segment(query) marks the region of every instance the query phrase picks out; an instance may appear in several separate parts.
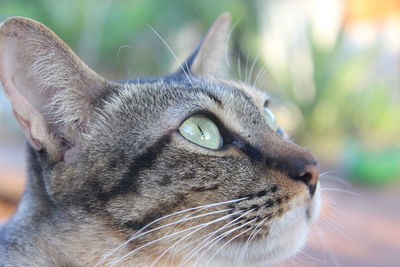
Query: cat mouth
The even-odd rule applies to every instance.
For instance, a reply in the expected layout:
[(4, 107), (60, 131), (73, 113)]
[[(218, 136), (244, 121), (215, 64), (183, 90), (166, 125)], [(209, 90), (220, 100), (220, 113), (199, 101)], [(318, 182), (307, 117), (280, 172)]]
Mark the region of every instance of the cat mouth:
[(317, 220), (321, 206), (321, 198), (320, 183), (318, 182), (316, 186), (315, 192), (312, 197), (309, 205), (306, 209), (305, 215), (308, 220), (309, 223), (313, 223)]
[(222, 265), (230, 263), (234, 263), (238, 266), (247, 266), (250, 264), (271, 264), (285, 259), (297, 253), (305, 244), (307, 235), (310, 225), (315, 222), (318, 216), (321, 203), (319, 184), (317, 184), (315, 193), (309, 202), (286, 211), (281, 215), (269, 218), (261, 215), (249, 217), (243, 220), (243, 228), (236, 236), (235, 240), (229, 238), (223, 241), (217, 250), (220, 250), (215, 258), (215, 262)]

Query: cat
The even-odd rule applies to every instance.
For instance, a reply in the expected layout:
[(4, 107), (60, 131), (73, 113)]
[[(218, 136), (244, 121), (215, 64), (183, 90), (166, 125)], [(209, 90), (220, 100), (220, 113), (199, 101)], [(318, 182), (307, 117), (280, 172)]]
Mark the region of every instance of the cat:
[(270, 98), (264, 92), (243, 83), (225, 78), (227, 71), (224, 62), (230, 28), (230, 15), (224, 12), (216, 20), (194, 53), (171, 75), (140, 80), (110, 81), (98, 75), (82, 62), (62, 40), (42, 24), (28, 18), (10, 17), (0, 25), (0, 77), (4, 90), (12, 105), (14, 114), (27, 139), (28, 171), (29, 179), (20, 204), (15, 214), (0, 230), (0, 266), (250, 266), (272, 264), (293, 255), (303, 246), (310, 224), (316, 220), (320, 206), (319, 173), (318, 161), (311, 153), (290, 141), (277, 124), (268, 106)]

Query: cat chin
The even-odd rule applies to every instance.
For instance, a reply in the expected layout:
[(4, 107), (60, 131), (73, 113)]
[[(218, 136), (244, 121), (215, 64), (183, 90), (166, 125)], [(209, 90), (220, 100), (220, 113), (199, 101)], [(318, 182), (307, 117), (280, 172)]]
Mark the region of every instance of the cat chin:
[(308, 209), (309, 213), (309, 219), (310, 223), (314, 223), (317, 219), (318, 218), (321, 207), (321, 195), (320, 184), (318, 181), (317, 186), (314, 196)]
[(286, 259), (292, 256), (302, 249), (305, 245), (310, 224), (316, 221), (318, 216), (321, 204), (320, 190), (318, 184), (314, 197), (309, 205), (300, 207), (289, 211), (282, 217), (274, 222), (270, 229), (269, 234), (266, 238), (258, 240), (253, 240), (246, 250), (245, 255), (242, 255), (245, 244), (245, 241), (241, 242), (231, 243), (224, 247), (224, 248), (215, 259), (214, 264), (209, 266), (231, 266), (232, 264), (238, 266), (269, 266)]

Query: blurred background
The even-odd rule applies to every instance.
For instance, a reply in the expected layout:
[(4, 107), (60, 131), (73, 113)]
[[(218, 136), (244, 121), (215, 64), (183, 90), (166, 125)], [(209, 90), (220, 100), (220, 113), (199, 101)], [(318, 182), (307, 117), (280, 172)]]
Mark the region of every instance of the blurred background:
[[(41, 0), (0, 0), (0, 20), (17, 15), (36, 19), (52, 29), (90, 66), (109, 79), (121, 79), (161, 75), (177, 69), (177, 63), (168, 49), (148, 25), (154, 28), (165, 40), (181, 62), (190, 54), (213, 21), (222, 11), (232, 13), (234, 25), (230, 41), (231, 55), (229, 62), (233, 77), (257, 86), (273, 95), (272, 108), (280, 125), (300, 144), (314, 153), (320, 160), (323, 172), (321, 179), (324, 201), (320, 221), (312, 228), (307, 248), (280, 266), (400, 266), (400, 34), (400, 0), (261, 0), (257, 1), (229, 0), (166, 1), (158, 0), (111, 0), (95, 1), (69, 0), (63, 1)], [(25, 181), (24, 138), (14, 118), (4, 94), (0, 94), (0, 223), (5, 221), (13, 212), (22, 192)]]

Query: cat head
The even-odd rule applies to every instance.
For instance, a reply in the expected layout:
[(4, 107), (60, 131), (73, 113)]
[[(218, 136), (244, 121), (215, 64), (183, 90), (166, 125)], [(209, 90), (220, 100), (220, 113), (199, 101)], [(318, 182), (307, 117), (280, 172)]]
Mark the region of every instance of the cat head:
[(14, 113), (29, 142), (35, 169), (33, 176), (41, 176), (44, 193), (54, 209), (79, 218), (88, 218), (108, 235), (118, 236), (125, 245), (99, 261), (106, 262), (119, 259), (119, 263), (133, 261), (143, 256), (162, 262), (173, 253), (171, 261), (190, 262), (197, 259), (255, 262), (275, 261), (293, 254), (304, 242), (308, 226), (317, 216), (319, 201), (318, 178), (318, 164), (315, 158), (303, 148), (291, 142), (277, 125), (268, 106), (269, 98), (267, 94), (243, 83), (223, 78), (225, 54), (230, 27), (230, 15), (222, 14), (216, 21), (192, 56), (172, 75), (141, 80), (111, 81), (101, 77), (84, 64), (61, 39), (40, 23), (21, 17), (9, 18), (0, 27), (0, 78), (6, 94), (11, 101)]

